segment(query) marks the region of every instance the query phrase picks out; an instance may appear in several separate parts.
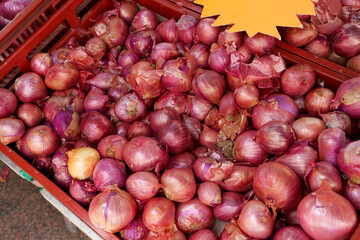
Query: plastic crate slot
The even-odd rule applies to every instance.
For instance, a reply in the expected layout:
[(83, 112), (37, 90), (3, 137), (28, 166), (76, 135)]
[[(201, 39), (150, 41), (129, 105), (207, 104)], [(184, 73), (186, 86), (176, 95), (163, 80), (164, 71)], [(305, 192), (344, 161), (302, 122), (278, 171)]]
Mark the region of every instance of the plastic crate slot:
[(75, 13), (81, 18), (99, 1), (100, 0), (86, 0), (75, 9)]
[(22, 74), (21, 70), (17, 67), (15, 67), (10, 71), (1, 79), (0, 86), (2, 88), (10, 88), (10, 87), (16, 79), (22, 75)]

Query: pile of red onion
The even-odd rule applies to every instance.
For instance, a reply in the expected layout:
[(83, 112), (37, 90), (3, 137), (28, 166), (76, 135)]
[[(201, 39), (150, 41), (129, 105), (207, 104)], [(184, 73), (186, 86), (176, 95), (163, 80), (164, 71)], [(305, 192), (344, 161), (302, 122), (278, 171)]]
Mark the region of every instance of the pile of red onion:
[(155, 13), (147, 9), (139, 11), (132, 1), (115, 2), (115, 9), (99, 15), (86, 36), (79, 42), (73, 38), (63, 47), (52, 52), (35, 55), (30, 63), (32, 71), (19, 77), (14, 84), (14, 91), (0, 88), (0, 142), (14, 148), (27, 160), (52, 179), (74, 199), (87, 209), (92, 223), (99, 228), (130, 240), (151, 239), (295, 239), (349, 239), (358, 225), (357, 211), (360, 207), (359, 129), (360, 109), (360, 77), (345, 82), (334, 92), (316, 82), (316, 73), (307, 63), (287, 66), (280, 55), (271, 54), (276, 39), (259, 33), (251, 39), (245, 33), (231, 33), (225, 28), (212, 26), (213, 19), (198, 19), (184, 14), (179, 20), (171, 19), (159, 23)]

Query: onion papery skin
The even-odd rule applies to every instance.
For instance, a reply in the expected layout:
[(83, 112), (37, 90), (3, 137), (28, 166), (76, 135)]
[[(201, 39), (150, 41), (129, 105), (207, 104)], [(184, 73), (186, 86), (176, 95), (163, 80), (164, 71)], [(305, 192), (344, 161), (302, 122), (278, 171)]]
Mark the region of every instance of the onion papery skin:
[(93, 183), (90, 181), (73, 179), (71, 185), (70, 183), (69, 192), (71, 197), (84, 206), (88, 206), (92, 200), (97, 194), (94, 188), (93, 187)]
[(29, 130), (28, 137), (26, 141), (27, 146), (31, 152), (32, 152), (37, 155), (42, 156), (47, 156), (55, 152), (60, 143), (60, 138), (57, 134), (52, 128), (45, 125), (39, 125)]
[(211, 207), (213, 207), (221, 203), (222, 201), (221, 189), (220, 188), (216, 183), (210, 182), (202, 182), (199, 186), (197, 190), (197, 195), (200, 201), (205, 204)]
[(318, 161), (318, 155), (316, 151), (312, 147), (308, 145), (308, 141), (300, 141), (298, 140), (292, 145), (288, 151), (281, 156), (277, 158), (276, 157), (276, 161), (281, 163), (287, 166), (292, 170), (298, 175), (300, 179), (303, 179), (308, 168), (311, 162), (311, 161), (316, 162)]
[(261, 56), (271, 52), (273, 48), (274, 48), (276, 43), (276, 39), (274, 37), (260, 33), (257, 33), (257, 34), (250, 38), (246, 33), (244, 40), (245, 45), (253, 55), (256, 55)]
[(308, 92), (305, 97), (305, 109), (308, 114), (312, 116), (317, 117), (319, 116), (319, 113), (326, 113), (330, 111), (330, 104), (334, 98), (336, 96), (335, 95), (330, 89), (326, 88), (315, 88)]
[(275, 218), (267, 206), (262, 202), (258, 200), (252, 200), (246, 203), (241, 212), (237, 222), (241, 230), (251, 238), (261, 239), (265, 239), (269, 238), (273, 230), (275, 222)]
[(204, 68), (204, 69), (208, 68), (208, 58), (210, 53), (209, 52), (209, 46), (206, 46), (208, 45), (201, 43), (197, 43), (199, 44), (194, 44), (190, 49), (189, 51), (192, 56), (194, 57), (200, 68)]
[(125, 147), (127, 143), (128, 142), (126, 138), (120, 135), (110, 135), (103, 138), (99, 143), (98, 142), (97, 149), (100, 154), (102, 158), (111, 158), (115, 160), (122, 161), (124, 160), (123, 153)]
[(17, 97), (16, 97), (14, 93), (9, 90), (5, 88), (0, 88), (0, 118), (8, 117), (14, 113), (17, 107), (18, 103)]
[(161, 180), (162, 188), (167, 198), (172, 201), (179, 202), (186, 202), (193, 198), (196, 192), (196, 183), (195, 178), (193, 172), (190, 168), (172, 168), (174, 169), (169, 169), (164, 172), (161, 176)]
[(167, 107), (171, 107), (175, 109), (178, 113), (179, 115), (187, 112), (188, 110), (188, 99), (186, 94), (184, 93), (179, 93), (168, 91), (167, 91), (161, 95), (155, 103), (154, 108), (154, 110), (163, 109), (161, 108)]
[(200, 121), (203, 121), (209, 113), (214, 106), (212, 103), (200, 97), (196, 96), (189, 96), (190, 104), (190, 108), (189, 113), (190, 111), (190, 116)]
[(315, 72), (311, 66), (307, 64), (303, 64), (299, 63), (286, 69), (284, 73), (282, 74), (280, 82), (281, 84), (281, 89), (283, 93), (293, 98), (297, 98), (304, 95), (314, 86), (316, 78)]
[(25, 132), (25, 127), (24, 122), (20, 120), (15, 118), (3, 118), (1, 119), (0, 120), (0, 142), (5, 145), (15, 142), (21, 139)]
[(340, 149), (337, 160), (338, 161), (338, 165), (344, 174), (348, 177), (353, 181), (358, 184), (360, 183), (360, 169), (358, 165), (359, 157), (358, 153), (360, 150), (360, 140), (356, 141), (355, 141), (348, 143)]
[(106, 116), (99, 112), (93, 111), (89, 112), (87, 112), (83, 115), (80, 123), (80, 127), (82, 135), (82, 138), (91, 142), (96, 143), (100, 142), (100, 140), (109, 135), (114, 134), (115, 130), (114, 126), (111, 122)]
[(46, 86), (42, 78), (37, 74), (33, 72), (28, 72), (17, 78), (14, 84), (15, 94), (20, 101), (25, 102), (33, 102), (37, 100), (40, 100), (44, 98), (48, 95)]
[[(141, 217), (135, 217), (131, 222), (120, 231), (121, 237), (124, 240), (140, 240), (145, 239), (145, 238), (149, 231), (144, 224)], [(126, 2), (128, 1), (123, 1)]]
[(331, 190), (330, 186), (324, 183), (318, 190), (309, 194), (302, 199), (297, 208), (297, 213), (300, 225), (305, 232), (313, 239), (324, 239), (335, 240), (348, 238), (355, 229), (357, 222), (357, 215), (354, 208), (348, 200)]
[(210, 46), (211, 45), (217, 41), (219, 33), (220, 33), (221, 29), (218, 27), (213, 26), (215, 19), (211, 18), (204, 18), (202, 19), (201, 19), (197, 26), (196, 31), (195, 38), (195, 42), (201, 42)]
[(216, 240), (218, 239), (216, 235), (212, 230), (206, 229), (202, 229), (194, 234), (188, 239), (191, 240)]
[(346, 141), (346, 136), (344, 131), (339, 128), (329, 128), (320, 133), (319, 137), (318, 138), (318, 145), (319, 159), (322, 161), (326, 161), (330, 163), (336, 167), (338, 167), (338, 163), (337, 161), (339, 152), (341, 148), (345, 145)]
[(55, 117), (53, 121), (53, 125), (56, 132), (63, 138), (67, 140), (78, 140), (80, 137), (81, 130), (80, 129), (80, 123), (81, 119), (79, 114), (76, 112), (74, 112), (67, 110), (63, 111), (60, 111)]
[(311, 191), (315, 191), (321, 187), (322, 181), (328, 181), (333, 191), (340, 193), (342, 192), (342, 183), (340, 175), (338, 171), (331, 163), (323, 161), (319, 161), (321, 162), (313, 163), (311, 164), (308, 169), (305, 178), (307, 183), (311, 190)]
[(360, 54), (360, 25), (357, 23), (346, 23), (336, 30), (333, 36), (332, 47), (333, 51), (337, 54), (344, 57), (350, 58)]
[(300, 118), (299, 118), (294, 122), (292, 126), (294, 130), (296, 138), (299, 139), (307, 140), (312, 141), (316, 141), (320, 133), (326, 129), (324, 122), (320, 119), (313, 117), (302, 117)]
[(247, 131), (239, 134), (235, 141), (234, 145), (233, 152), (234, 159), (238, 162), (239, 162), (252, 166), (257, 166), (264, 162), (269, 156), (269, 155), (259, 144), (254, 141), (256, 133), (256, 130), (249, 130)]
[[(17, 110), (17, 118), (23, 121), (26, 127), (34, 127), (39, 124), (44, 117), (44, 113), (42, 111), (37, 105), (30, 103), (24, 103), (20, 105)], [(1, 99), (1, 95), (0, 97)]]
[(260, 200), (264, 201), (266, 205), (274, 207), (279, 210), (288, 210), (296, 208), (302, 197), (302, 188), (301, 183), (299, 178), (290, 168), (283, 164), (276, 162), (268, 162), (261, 165), (256, 171), (254, 177), (253, 188), (256, 195)]
[(80, 148), (75, 148), (67, 152), (68, 158), (68, 169), (69, 173), (72, 177), (80, 180), (84, 180), (89, 178), (93, 176), (93, 172), (95, 167), (97, 163), (100, 159), (100, 155), (97, 151), (97, 150), (91, 147), (82, 147)]
[(149, 172), (140, 171), (135, 173), (134, 173), (127, 178), (126, 181), (126, 188), (129, 193), (136, 199), (141, 201), (145, 201), (148, 200), (153, 197), (157, 194), (160, 188), (159, 180), (158, 179), (153, 173)]
[(65, 90), (70, 88), (75, 85), (78, 80), (79, 76), (79, 72), (77, 68), (71, 63), (67, 62), (63, 62), (65, 63), (60, 63), (56, 64), (49, 69), (46, 74), (45, 79), (45, 83), (47, 87), (53, 90)]
[(238, 165), (235, 165), (233, 170), (229, 176), (230, 177), (226, 178), (220, 182), (219, 183), (222, 188), (228, 191), (239, 192), (244, 192), (252, 188), (253, 184), (253, 179), (257, 168)]
[(216, 182), (221, 181), (229, 176), (233, 170), (234, 166), (233, 162), (227, 161), (223, 161), (223, 162), (210, 157), (199, 157), (195, 162), (193, 166), (193, 168), (195, 175), (199, 180), (204, 181), (211, 181)]
[(110, 99), (108, 95), (106, 95), (104, 91), (96, 87), (92, 87), (86, 96), (84, 100), (84, 105), (85, 109), (87, 112), (92, 111), (97, 111), (103, 113), (106, 111), (107, 105)]
[(230, 220), (234, 219), (238, 216), (242, 209), (245, 203), (245, 198), (242, 194), (235, 192), (223, 192), (222, 195), (222, 199), (221, 203), (215, 206), (213, 210), (214, 216), (218, 219), (220, 220), (229, 222)]
[(189, 68), (187, 61), (183, 58), (177, 58), (179, 59), (175, 59), (169, 60), (165, 62), (164, 63), (161, 68), (164, 72), (162, 76), (161, 77), (161, 82), (164, 87), (168, 90), (176, 92), (186, 92), (190, 90), (192, 86), (192, 78), (193, 74), (192, 69)]
[(93, 37), (88, 40), (85, 45), (85, 49), (86, 53), (90, 56), (96, 61), (100, 61), (106, 54), (107, 48), (105, 42), (98, 37)]
[(196, 140), (199, 140), (200, 135), (202, 131), (202, 125), (200, 121), (194, 118), (186, 116), (187, 115), (182, 115), (182, 120), (188, 129), (192, 138)]
[(220, 46), (227, 47), (233, 47), (236, 49), (240, 47), (243, 41), (243, 39), (244, 37), (242, 32), (231, 32), (228, 30), (232, 27), (228, 26), (226, 29), (220, 32), (218, 38), (217, 42)]
[(280, 155), (286, 152), (292, 144), (295, 138), (293, 129), (285, 123), (280, 121), (272, 121), (267, 123), (258, 130), (255, 135), (255, 142), (259, 144), (266, 152), (276, 155)]
[(341, 111), (332, 111), (332, 112), (321, 114), (320, 115), (325, 124), (327, 128), (339, 128), (343, 130), (346, 134), (350, 134), (351, 130), (351, 120), (349, 116), (345, 113)]
[(296, 47), (300, 47), (305, 45), (315, 39), (318, 34), (318, 30), (315, 26), (314, 24), (303, 21), (300, 22), (303, 26), (303, 28), (287, 28), (285, 32), (283, 33), (283, 37), (284, 41), (291, 45)]
[(214, 216), (213, 215), (212, 208), (204, 204), (196, 197), (186, 202), (179, 204), (176, 209), (176, 214), (175, 218), (177, 227), (182, 231), (186, 233), (193, 233), (199, 230), (203, 229), (210, 228), (213, 223)]
[[(132, 197), (126, 192), (120, 189), (116, 185), (112, 185), (103, 192), (98, 194), (92, 201), (88, 211), (90, 220), (95, 226), (106, 231), (111, 233), (118, 232), (131, 222), (135, 217), (137, 208), (136, 203)], [(126, 209), (126, 211), (119, 211), (122, 209)]]
[(95, 188), (99, 191), (103, 191), (109, 186), (115, 184), (120, 188), (122, 188), (125, 186), (126, 176), (126, 168), (124, 162), (120, 162), (116, 160), (109, 158), (104, 158), (97, 162), (96, 164), (93, 172), (93, 176)]
[(294, 100), (288, 96), (284, 94), (272, 94), (261, 100), (261, 102), (252, 109), (252, 122), (255, 128), (259, 129), (267, 123), (271, 121), (282, 121), (290, 124), (298, 117), (299, 113), (296, 104)]
[(177, 22), (176, 24), (178, 28), (177, 32), (177, 36), (178, 40), (182, 42), (186, 45), (189, 46), (193, 43), (196, 31), (197, 26), (199, 22), (199, 20), (192, 16), (183, 14)]
[(360, 185), (355, 183), (349, 179), (344, 181), (343, 182), (343, 195), (353, 206), (356, 210), (360, 210), (360, 196), (359, 198), (360, 190)]
[(118, 118), (122, 121), (131, 123), (137, 120), (139, 120), (145, 115), (146, 111), (146, 106), (143, 100), (135, 93), (128, 93), (118, 100), (115, 105), (115, 113)]
[(159, 68), (162, 67), (163, 63), (168, 60), (174, 59), (180, 55), (180, 54), (175, 44), (174, 43), (162, 42), (163, 43), (159, 43), (154, 46), (151, 53), (149, 57), (152, 63), (156, 65), (158, 69)]
[(68, 189), (72, 181), (72, 177), (69, 173), (67, 165), (68, 161), (68, 157), (66, 153), (74, 148), (74, 144), (66, 143), (58, 148), (55, 152), (52, 158), (52, 163), (51, 168), (53, 169), (54, 173), (54, 179), (57, 184), (64, 189)]
[(136, 137), (130, 140), (125, 147), (123, 154), (125, 162), (131, 170), (135, 172), (142, 171), (153, 171), (158, 172), (167, 165), (169, 157), (167, 151), (160, 144), (156, 139), (148, 137), (144, 137), (140, 136), (141, 137)]
[(151, 231), (157, 232), (161, 232), (169, 230), (173, 230), (175, 222), (175, 204), (171, 201), (166, 198), (162, 197), (157, 197), (149, 200), (146, 204), (144, 208), (142, 216), (143, 222), (147, 228)]
[(129, 37), (129, 40), (130, 48), (127, 49), (131, 49), (137, 54), (141, 57), (148, 57), (152, 51), (153, 47), (157, 44), (161, 42), (161, 38), (159, 34), (155, 31), (148, 28), (145, 28), (131, 33)]
[(311, 240), (311, 238), (306, 234), (304, 230), (303, 231), (300, 227), (294, 226), (285, 226), (276, 232), (273, 238), (275, 240), (286, 240), (290, 239), (295, 240)]
[(177, 29), (176, 20), (172, 18), (162, 22), (157, 26), (156, 30), (160, 35), (164, 42), (174, 43), (177, 39)]
[(224, 228), (220, 236), (219, 240), (248, 240), (249, 238), (241, 231), (236, 222), (230, 221), (232, 222), (227, 223)]
[(190, 147), (191, 139), (190, 133), (186, 126), (182, 121), (178, 120), (172, 120), (165, 126), (161, 129), (158, 135), (160, 142), (164, 145), (166, 145), (170, 153), (176, 154), (180, 153), (184, 151), (188, 148)]
[(30, 63), (31, 70), (36, 73), (43, 77), (45, 76), (47, 72), (53, 65), (50, 55), (47, 53), (41, 53), (41, 52), (35, 54)]

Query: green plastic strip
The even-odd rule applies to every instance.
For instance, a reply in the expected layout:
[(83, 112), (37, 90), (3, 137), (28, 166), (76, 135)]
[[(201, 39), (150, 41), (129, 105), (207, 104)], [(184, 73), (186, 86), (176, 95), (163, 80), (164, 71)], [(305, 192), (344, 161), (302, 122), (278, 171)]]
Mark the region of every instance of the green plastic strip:
[(44, 188), (43, 186), (40, 190), (41, 193)]
[(20, 172), (20, 175), (28, 181), (34, 180), (33, 179), (28, 173), (23, 170)]

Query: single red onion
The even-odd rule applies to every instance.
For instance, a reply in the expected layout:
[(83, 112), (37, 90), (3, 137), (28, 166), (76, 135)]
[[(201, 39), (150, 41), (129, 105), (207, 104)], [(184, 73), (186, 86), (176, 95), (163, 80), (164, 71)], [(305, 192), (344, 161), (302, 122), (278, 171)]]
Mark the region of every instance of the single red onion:
[(107, 72), (103, 72), (98, 74), (93, 78), (87, 81), (89, 84), (101, 89), (101, 90), (106, 91), (110, 89), (112, 87), (117, 86), (121, 84), (122, 85), (124, 84), (126, 87), (125, 81), (120, 77), (116, 74)]
[(321, 161), (326, 161), (330, 163), (336, 167), (338, 167), (338, 163), (337, 160), (340, 149), (345, 145), (346, 141), (346, 136), (344, 131), (340, 129), (335, 127), (336, 128), (330, 128), (323, 131), (318, 137), (318, 147), (319, 157)]
[(125, 186), (126, 176), (126, 168), (124, 163), (110, 158), (103, 158), (96, 164), (93, 173), (94, 185), (97, 191), (103, 191), (109, 186), (115, 184), (120, 188), (122, 188)]
[(47, 91), (47, 89), (42, 78), (36, 73), (32, 72), (28, 72), (17, 78), (14, 84), (15, 94), (20, 101), (25, 102), (32, 102), (38, 100), (40, 100), (48, 96)]
[(157, 133), (158, 132), (167, 125), (170, 121), (175, 120), (180, 120), (179, 114), (172, 108), (170, 107), (164, 107), (164, 108), (157, 110), (153, 111), (150, 115), (149, 122), (150, 120), (150, 125), (153, 131)]
[(188, 148), (190, 147), (191, 139), (190, 133), (186, 126), (182, 121), (178, 120), (172, 120), (159, 131), (158, 137), (160, 142), (164, 145), (166, 145), (170, 153), (176, 154), (180, 153), (184, 151)]
[(158, 232), (168, 231), (168, 230), (172, 231), (175, 226), (175, 204), (171, 201), (166, 198), (162, 197), (157, 197), (149, 200), (146, 204), (144, 208), (142, 216), (143, 222), (147, 228), (151, 231)]
[(196, 140), (199, 140), (200, 135), (202, 131), (202, 125), (200, 121), (194, 118), (184, 115), (182, 115), (182, 120), (188, 129), (192, 138)]
[(236, 89), (234, 93), (234, 99), (237, 105), (242, 108), (249, 108), (253, 107), (258, 104), (259, 100), (259, 92), (256, 86), (255, 86), (251, 84), (240, 84)]
[(259, 129), (267, 123), (271, 121), (282, 121), (288, 124), (290, 124), (297, 118), (299, 113), (296, 105), (293, 99), (288, 96), (284, 94), (271, 94), (266, 97), (257, 105), (252, 109), (252, 120), (253, 126), (257, 129)]
[(351, 58), (347, 61), (346, 67), (355, 71), (359, 73), (360, 73), (360, 54)]
[(80, 126), (81, 118), (79, 114), (76, 112), (74, 112), (67, 110), (63, 111), (60, 111), (55, 117), (53, 121), (53, 125), (55, 130), (58, 135), (67, 140), (79, 140), (81, 131)]
[(175, 19), (171, 18), (162, 22), (157, 26), (156, 30), (159, 34), (163, 40), (165, 42), (174, 43), (177, 39), (177, 27)]
[(323, 87), (319, 88), (316, 88), (307, 93), (305, 97), (305, 106), (306, 112), (312, 116), (317, 117), (321, 113), (326, 113), (330, 111), (330, 103), (334, 101), (336, 101), (334, 92), (327, 88), (321, 88)]
[(192, 168), (193, 164), (195, 161), (196, 160), (193, 154), (189, 152), (185, 152), (175, 155), (171, 155), (169, 158), (169, 162), (167, 167), (168, 169), (177, 168)]
[(88, 40), (85, 45), (85, 50), (88, 55), (92, 57), (95, 61), (99, 61), (106, 55), (107, 49), (105, 42), (100, 38), (98, 37), (93, 37)]
[(360, 54), (360, 24), (356, 23), (346, 23), (336, 30), (333, 36), (332, 40), (332, 48), (335, 53), (341, 56), (349, 58), (357, 55)]
[(184, 93), (178, 93), (170, 91), (166, 91), (161, 95), (155, 103), (154, 110), (163, 109), (161, 108), (168, 107), (172, 107), (179, 115), (185, 113), (187, 113), (188, 109), (188, 99), (186, 94)]
[(130, 37), (129, 42), (130, 48), (127, 49), (131, 49), (137, 54), (141, 57), (145, 57), (149, 56), (152, 51), (153, 48), (156, 44), (161, 42), (161, 38), (159, 34), (156, 31), (149, 28), (145, 28), (131, 33), (129, 37)]
[(275, 46), (276, 42), (276, 38), (275, 38), (271, 36), (260, 33), (257, 33), (257, 34), (250, 38), (246, 33), (244, 40), (245, 45), (252, 54), (255, 55), (261, 56), (271, 52)]
[(89, 205), (92, 200), (97, 194), (92, 182), (88, 180), (83, 180), (73, 179), (69, 187), (69, 193), (71, 197), (81, 204), (86, 207)]
[(211, 69), (221, 74), (225, 74), (227, 72), (225, 71), (230, 62), (230, 57), (227, 51), (224, 47), (219, 47), (218, 44), (214, 44), (211, 46), (210, 53), (208, 59), (208, 64), (210, 68)]
[(353, 206), (356, 210), (359, 210), (360, 208), (360, 200), (359, 196), (360, 190), (360, 186), (349, 179), (343, 181), (343, 194), (342, 194)]
[[(16, 140), (16, 147), (19, 152), (20, 152), (21, 156), (25, 158), (25, 159), (30, 161), (34, 160), (37, 155), (31, 152), (28, 148), (26, 144), (26, 141), (28, 134), (29, 131), (27, 130), (17, 142)], [(194, 160), (195, 162), (195, 159)]]
[(129, 122), (133, 122), (137, 120), (139, 120), (145, 115), (146, 111), (146, 107), (144, 102), (141, 98), (140, 99), (136, 93), (128, 93), (118, 100), (118, 101), (115, 106), (115, 113), (118, 118), (122, 121)]
[(309, 166), (308, 168), (304, 179), (309, 187), (313, 192), (319, 189), (323, 181), (328, 181), (333, 191), (340, 193), (342, 192), (342, 181), (340, 175), (338, 171), (331, 163), (325, 161), (321, 161), (316, 163), (312, 162)]
[(147, 235), (145, 239), (146, 240), (186, 240), (187, 238), (184, 233), (178, 230), (176, 231), (175, 232), (170, 230), (171, 231), (160, 232), (156, 232), (150, 231)]
[(161, 176), (161, 182), (163, 190), (167, 198), (172, 201), (179, 202), (186, 202), (193, 198), (196, 192), (196, 183), (193, 171), (189, 168), (172, 168), (174, 169), (169, 169), (164, 172)]
[(351, 203), (343, 197), (332, 190), (329, 184), (325, 180), (322, 186), (316, 191), (309, 194), (302, 199), (297, 208), (297, 213), (300, 225), (305, 232), (313, 239), (327, 239), (331, 240), (348, 238), (354, 230), (357, 224), (357, 215), (355, 210)]
[(126, 188), (129, 193), (135, 198), (140, 201), (144, 201), (148, 200), (153, 197), (157, 194), (160, 188), (159, 180), (158, 179), (153, 173), (149, 172), (146, 172), (141, 171), (134, 173), (127, 178), (126, 181)]
[(234, 168), (234, 164), (230, 161), (224, 161), (215, 159), (211, 157), (199, 157), (195, 162), (193, 166), (193, 168), (195, 175), (199, 180), (204, 181), (211, 181), (216, 182), (221, 181), (226, 178), (229, 177), (232, 172)]
[(318, 31), (314, 24), (303, 21), (301, 21), (301, 23), (303, 27), (301, 28), (297, 28), (293, 27), (291, 28), (287, 28), (285, 32), (283, 33), (283, 37), (284, 41), (291, 45), (296, 47), (300, 47), (305, 45), (315, 39), (318, 33)]
[(115, 132), (118, 135), (120, 135), (127, 139), (128, 137), (128, 130), (131, 125), (132, 124), (125, 122), (121, 122), (121, 121), (117, 123), (116, 122), (115, 129), (116, 127)]
[(72, 64), (79, 70), (89, 70), (93, 67), (95, 66), (95, 61), (92, 56), (87, 53), (85, 48), (84, 46), (80, 46), (80, 47), (75, 48), (70, 51), (68, 56), (67, 57), (66, 62), (68, 62)]
[(24, 10), (31, 2), (31, 0), (20, 1), (18, 0), (13, 1), (5, 0), (0, 3), (0, 12), (3, 17), (10, 20), (14, 19), (17, 15), (18, 14)]
[(214, 106), (212, 103), (200, 97), (196, 96), (189, 96), (190, 104), (190, 116), (200, 121), (203, 121), (210, 111)]
[(47, 87), (53, 90), (65, 90), (70, 88), (75, 85), (78, 80), (79, 76), (79, 72), (78, 70), (72, 63), (68, 62), (63, 62), (65, 63), (60, 63), (56, 64), (49, 69), (46, 74), (45, 79), (45, 83)]
[(300, 227), (294, 226), (286, 226), (277, 231), (276, 232), (273, 238), (275, 240), (286, 240), (290, 239), (295, 240), (311, 240), (311, 238), (306, 234), (304, 230), (303, 231)]
[(360, 179), (359, 168), (357, 164), (355, 163), (357, 162), (359, 157), (357, 153), (359, 150), (360, 141), (354, 141), (349, 143), (348, 143), (341, 148), (340, 150), (337, 158), (338, 164), (343, 173), (353, 181), (356, 183), (360, 183)]
[(69, 48), (63, 47), (65, 48), (59, 48), (53, 51), (50, 56), (52, 60), (53, 65), (57, 64), (58, 63), (63, 63), (66, 59), (71, 49)]
[(213, 215), (212, 208), (204, 204), (196, 197), (186, 202), (181, 203), (177, 206), (176, 210), (176, 214), (175, 218), (177, 227), (182, 231), (186, 233), (193, 233), (199, 230), (203, 229), (210, 228), (213, 223), (214, 216)]
[(204, 18), (200, 20), (200, 21), (197, 25), (195, 37), (195, 43), (201, 42), (210, 46), (217, 41), (219, 34), (221, 30), (220, 27), (216, 27), (212, 25), (215, 21), (215, 19), (213, 18)]
[(82, 138), (91, 142), (96, 143), (97, 143), (105, 137), (109, 135), (114, 134), (115, 130), (114, 126), (111, 122), (106, 116), (99, 112), (95, 111), (90, 111), (92, 112), (87, 112), (83, 115), (80, 123), (80, 127), (82, 135)]
[(119, 54), (117, 62), (120, 66), (124, 67), (129, 66), (131, 66), (138, 62), (140, 59), (140, 58), (132, 49), (128, 49), (123, 51)]
[(81, 139), (77, 141), (76, 140), (74, 147), (72, 148), (78, 149), (76, 148), (88, 147), (95, 148), (95, 145), (92, 143), (86, 140), (82, 139)]
[(128, 132), (128, 138), (131, 139), (135, 137), (140, 136), (152, 137), (154, 133), (149, 124), (143, 121), (136, 121), (129, 127)]
[(127, 84), (119, 84), (119, 86), (115, 86), (110, 88), (107, 92), (108, 97), (109, 95), (110, 100), (117, 102), (121, 97), (130, 92), (131, 89), (129, 85)]
[[(16, 115), (18, 119), (22, 120), (24, 123), (26, 127), (33, 127), (37, 125), (41, 122), (44, 117), (44, 113), (42, 111), (37, 105), (30, 103), (23, 103), (18, 107)], [(8, 105), (9, 109), (11, 108), (11, 105)], [(18, 101), (14, 102), (17, 103), (17, 102)]]
[(213, 129), (206, 126), (205, 125), (202, 131), (199, 136), (199, 143), (201, 146), (205, 146), (210, 149), (216, 149), (216, 145), (218, 137), (219, 132)]
[(0, 88), (0, 118), (8, 117), (14, 113), (17, 107), (18, 103), (18, 101), (14, 93), (9, 90), (5, 88)]
[(315, 39), (303, 46), (303, 49), (315, 55), (323, 58), (327, 58), (331, 52), (330, 42), (326, 36), (327, 35), (319, 34), (318, 34)]
[(152, 10), (148, 9), (142, 9), (136, 14), (132, 22), (132, 26), (133, 26), (135, 30), (139, 30), (145, 28), (149, 28), (153, 30), (155, 30), (158, 24), (158, 22), (157, 18), (155, 14)]
[(115, 160), (122, 161), (124, 160), (123, 153), (125, 147), (128, 141), (127, 142), (126, 138), (120, 135), (109, 135), (100, 140), (97, 146), (97, 149), (102, 158), (111, 158)]
[(49, 156), (36, 156), (32, 163), (33, 167), (34, 166), (42, 172), (47, 175), (49, 172), (50, 171), (52, 162), (51, 161), (51, 157)]
[(302, 118), (298, 118), (293, 124), (292, 127), (295, 133), (296, 138), (299, 139), (307, 140), (312, 141), (316, 141), (320, 133), (326, 129), (324, 122), (320, 119), (313, 117), (300, 117)]
[(144, 137), (140, 136), (141, 137), (136, 137), (130, 140), (125, 147), (123, 154), (126, 163), (132, 171), (136, 172), (141, 171), (153, 171), (158, 172), (167, 165), (169, 157), (167, 151), (160, 144), (156, 139), (148, 137)]
[(224, 190), (236, 192), (244, 192), (252, 188), (253, 184), (253, 179), (257, 168), (238, 165), (235, 165), (233, 170), (230, 175), (226, 178), (219, 182), (220, 185)]
[(222, 201), (221, 189), (220, 188), (216, 183), (210, 182), (202, 182), (199, 186), (197, 190), (197, 195), (200, 201), (205, 204), (211, 207), (213, 207), (221, 203)]
[(109, 100), (109, 96), (105, 94), (106, 93), (102, 90), (96, 87), (92, 87), (86, 96), (84, 102), (84, 106), (86, 111), (96, 111), (104, 113), (106, 109), (106, 106)]
[(246, 203), (245, 198), (242, 194), (235, 192), (223, 192), (222, 196), (222, 200), (220, 204), (216, 205), (213, 210), (214, 216), (218, 219), (229, 222), (231, 220), (237, 218), (237, 217), (241, 211), (245, 203)]
[(52, 60), (49, 54), (48, 53), (44, 53), (38, 52), (40, 53), (35, 54), (30, 63), (30, 67), (32, 71), (38, 74), (43, 77), (45, 76), (47, 72), (53, 65)]
[(206, 45), (202, 43), (197, 43), (199, 44), (194, 44), (190, 49), (189, 51), (190, 53), (195, 59), (199, 67), (203, 68), (207, 68), (208, 66), (209, 50), (209, 46)]
[(138, 12), (138, 9), (134, 1), (121, 1), (116, 3), (119, 5), (116, 5), (114, 4), (116, 8), (117, 8), (119, 12), (119, 16), (124, 20), (126, 21), (126, 23), (130, 25), (133, 20), (135, 16)]
[(273, 231), (275, 222), (276, 214), (272, 214), (268, 207), (262, 202), (258, 200), (252, 200), (245, 204), (240, 214), (239, 218), (237, 222), (241, 230), (251, 238), (262, 239), (268, 239)]
[[(135, 217), (131, 222), (120, 231), (121, 237), (121, 239), (126, 240), (140, 240), (145, 239), (145, 238), (149, 231), (145, 225), (144, 224), (141, 217)], [(125, 2), (129, 2), (127, 1), (122, 1), (121, 3)]]
[(227, 47), (232, 47), (236, 49), (239, 48), (242, 44), (242, 42), (244, 37), (242, 32), (231, 32), (228, 30), (232, 27), (230, 26), (229, 25), (226, 29), (220, 32), (218, 37), (217, 42), (220, 46)]
[(286, 69), (284, 73), (282, 74), (280, 82), (281, 84), (281, 89), (283, 93), (293, 98), (297, 98), (302, 96), (306, 94), (314, 86), (316, 78), (315, 72), (310, 65), (306, 64), (299, 63)]
[(178, 28), (177, 33), (177, 39), (182, 42), (188, 46), (192, 45), (195, 35), (198, 23), (199, 23), (199, 20), (192, 16), (183, 14), (180, 18), (176, 24)]
[(60, 143), (60, 138), (55, 131), (50, 127), (43, 125), (39, 125), (29, 130), (29, 131), (26, 143), (30, 151), (37, 155), (42, 156), (47, 156), (54, 153), (58, 147)]
[(163, 74), (161, 77), (161, 82), (164, 87), (168, 90), (176, 92), (185, 92), (189, 91), (192, 87), (192, 82), (194, 71), (190, 68), (189, 63), (185, 58), (178, 58), (176, 59), (165, 61), (161, 68), (163, 70)]
[(206, 229), (202, 229), (193, 234), (189, 239), (190, 240), (216, 240), (218, 239), (216, 235), (212, 230)]
[(53, 156), (51, 161), (52, 163), (51, 167), (54, 172), (54, 179), (57, 184), (61, 187), (65, 189), (69, 188), (73, 178), (71, 176), (68, 171), (67, 163), (68, 161), (68, 157), (67, 152), (73, 149), (74, 145), (70, 143), (66, 143), (58, 148), (55, 152)]
[(298, 175), (300, 179), (303, 179), (308, 168), (311, 162), (317, 162), (318, 160), (318, 155), (316, 151), (310, 146), (308, 145), (308, 141), (303, 141), (299, 140), (294, 143), (286, 153), (276, 159), (276, 161), (281, 163), (287, 166), (292, 170)]
[(299, 178), (290, 168), (283, 164), (276, 162), (267, 162), (258, 167), (255, 173), (253, 183), (253, 188), (257, 198), (263, 201), (270, 207), (274, 207), (277, 209), (287, 210), (296, 208), (302, 197), (302, 188), (301, 183)]

